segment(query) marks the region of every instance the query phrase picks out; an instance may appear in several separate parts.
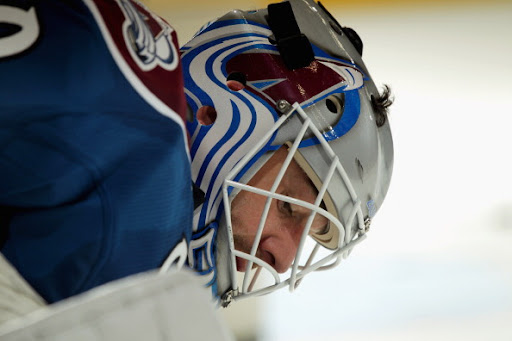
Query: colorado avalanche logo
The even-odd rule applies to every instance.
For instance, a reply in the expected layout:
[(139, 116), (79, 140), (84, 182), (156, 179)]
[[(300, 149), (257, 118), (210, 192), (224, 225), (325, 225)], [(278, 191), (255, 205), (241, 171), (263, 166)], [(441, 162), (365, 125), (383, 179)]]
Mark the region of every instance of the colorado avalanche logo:
[(138, 3), (134, 3), (128, 0), (124, 0), (120, 3), (126, 16), (126, 20), (123, 25), (123, 34), (133, 58), (136, 61), (140, 68), (146, 71), (153, 69), (158, 65), (168, 70), (174, 70), (178, 64), (178, 57), (172, 41), (172, 28), (168, 25), (160, 18), (153, 15)]

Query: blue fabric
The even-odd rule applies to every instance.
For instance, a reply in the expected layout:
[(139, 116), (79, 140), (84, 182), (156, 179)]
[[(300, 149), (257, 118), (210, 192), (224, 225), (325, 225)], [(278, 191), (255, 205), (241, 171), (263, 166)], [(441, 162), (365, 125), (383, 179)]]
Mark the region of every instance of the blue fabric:
[(193, 204), (189, 162), (183, 132), (179, 124), (154, 110), (132, 87), (116, 65), (88, 8), (79, 1), (38, 1), (36, 8), (41, 31), (37, 42), (29, 49), (19, 54), (0, 59), (0, 209), (2, 216), (0, 228), (7, 237), (1, 251), (36, 290), (49, 302), (54, 302), (118, 278), (159, 267), (177, 243), (183, 239), (190, 240)]

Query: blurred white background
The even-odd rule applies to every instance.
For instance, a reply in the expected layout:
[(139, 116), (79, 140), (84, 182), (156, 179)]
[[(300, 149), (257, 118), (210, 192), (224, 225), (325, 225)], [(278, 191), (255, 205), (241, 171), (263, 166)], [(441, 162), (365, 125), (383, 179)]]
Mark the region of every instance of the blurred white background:
[[(512, 62), (512, 1), (484, 1), (434, 3), (430, 2), (362, 1), (357, 4), (340, 1), (322, 1), (341, 24), (357, 30), (365, 44), (363, 57), (377, 85), (390, 84), (396, 99), (390, 111), (395, 145), (395, 167), (390, 191), (382, 209), (376, 217), (368, 237), (338, 269), (308, 276), (297, 292), (290, 294), (286, 290), (258, 299), (251, 299), (222, 312), (239, 340), (395, 340), (435, 340), (439, 341), (512, 340), (512, 166), (510, 148), (512, 144)], [(148, 5), (172, 24), (177, 29), (182, 45), (204, 23), (234, 8), (252, 9), (267, 6), (265, 1), (238, 2), (227, 0), (190, 2), (186, 4), (171, 1), (149, 0)]]

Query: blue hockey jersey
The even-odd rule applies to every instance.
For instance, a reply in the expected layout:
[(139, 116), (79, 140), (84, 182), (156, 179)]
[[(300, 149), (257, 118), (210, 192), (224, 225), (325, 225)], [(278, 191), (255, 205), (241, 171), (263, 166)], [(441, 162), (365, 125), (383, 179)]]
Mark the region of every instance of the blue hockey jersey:
[(176, 34), (166, 22), (133, 0), (90, 0), (48, 1), (0, 1), (0, 215), (1, 251), (35, 289), (49, 302), (54, 302), (127, 275), (159, 267), (177, 244), (190, 241), (193, 209), (189, 158), (183, 120), (186, 108)]

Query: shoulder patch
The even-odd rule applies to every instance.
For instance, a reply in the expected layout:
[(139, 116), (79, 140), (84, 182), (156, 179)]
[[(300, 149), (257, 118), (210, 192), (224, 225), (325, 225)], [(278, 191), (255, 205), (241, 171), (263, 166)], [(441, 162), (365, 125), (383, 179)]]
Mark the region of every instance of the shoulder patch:
[(84, 0), (97, 23), (113, 58), (127, 79), (141, 96), (158, 111), (174, 120), (184, 127), (185, 103), (183, 91), (183, 82), (179, 55), (177, 51), (178, 42), (176, 32), (166, 21), (154, 14), (138, 1), (132, 0), (118, 0), (114, 1), (94, 0)]

